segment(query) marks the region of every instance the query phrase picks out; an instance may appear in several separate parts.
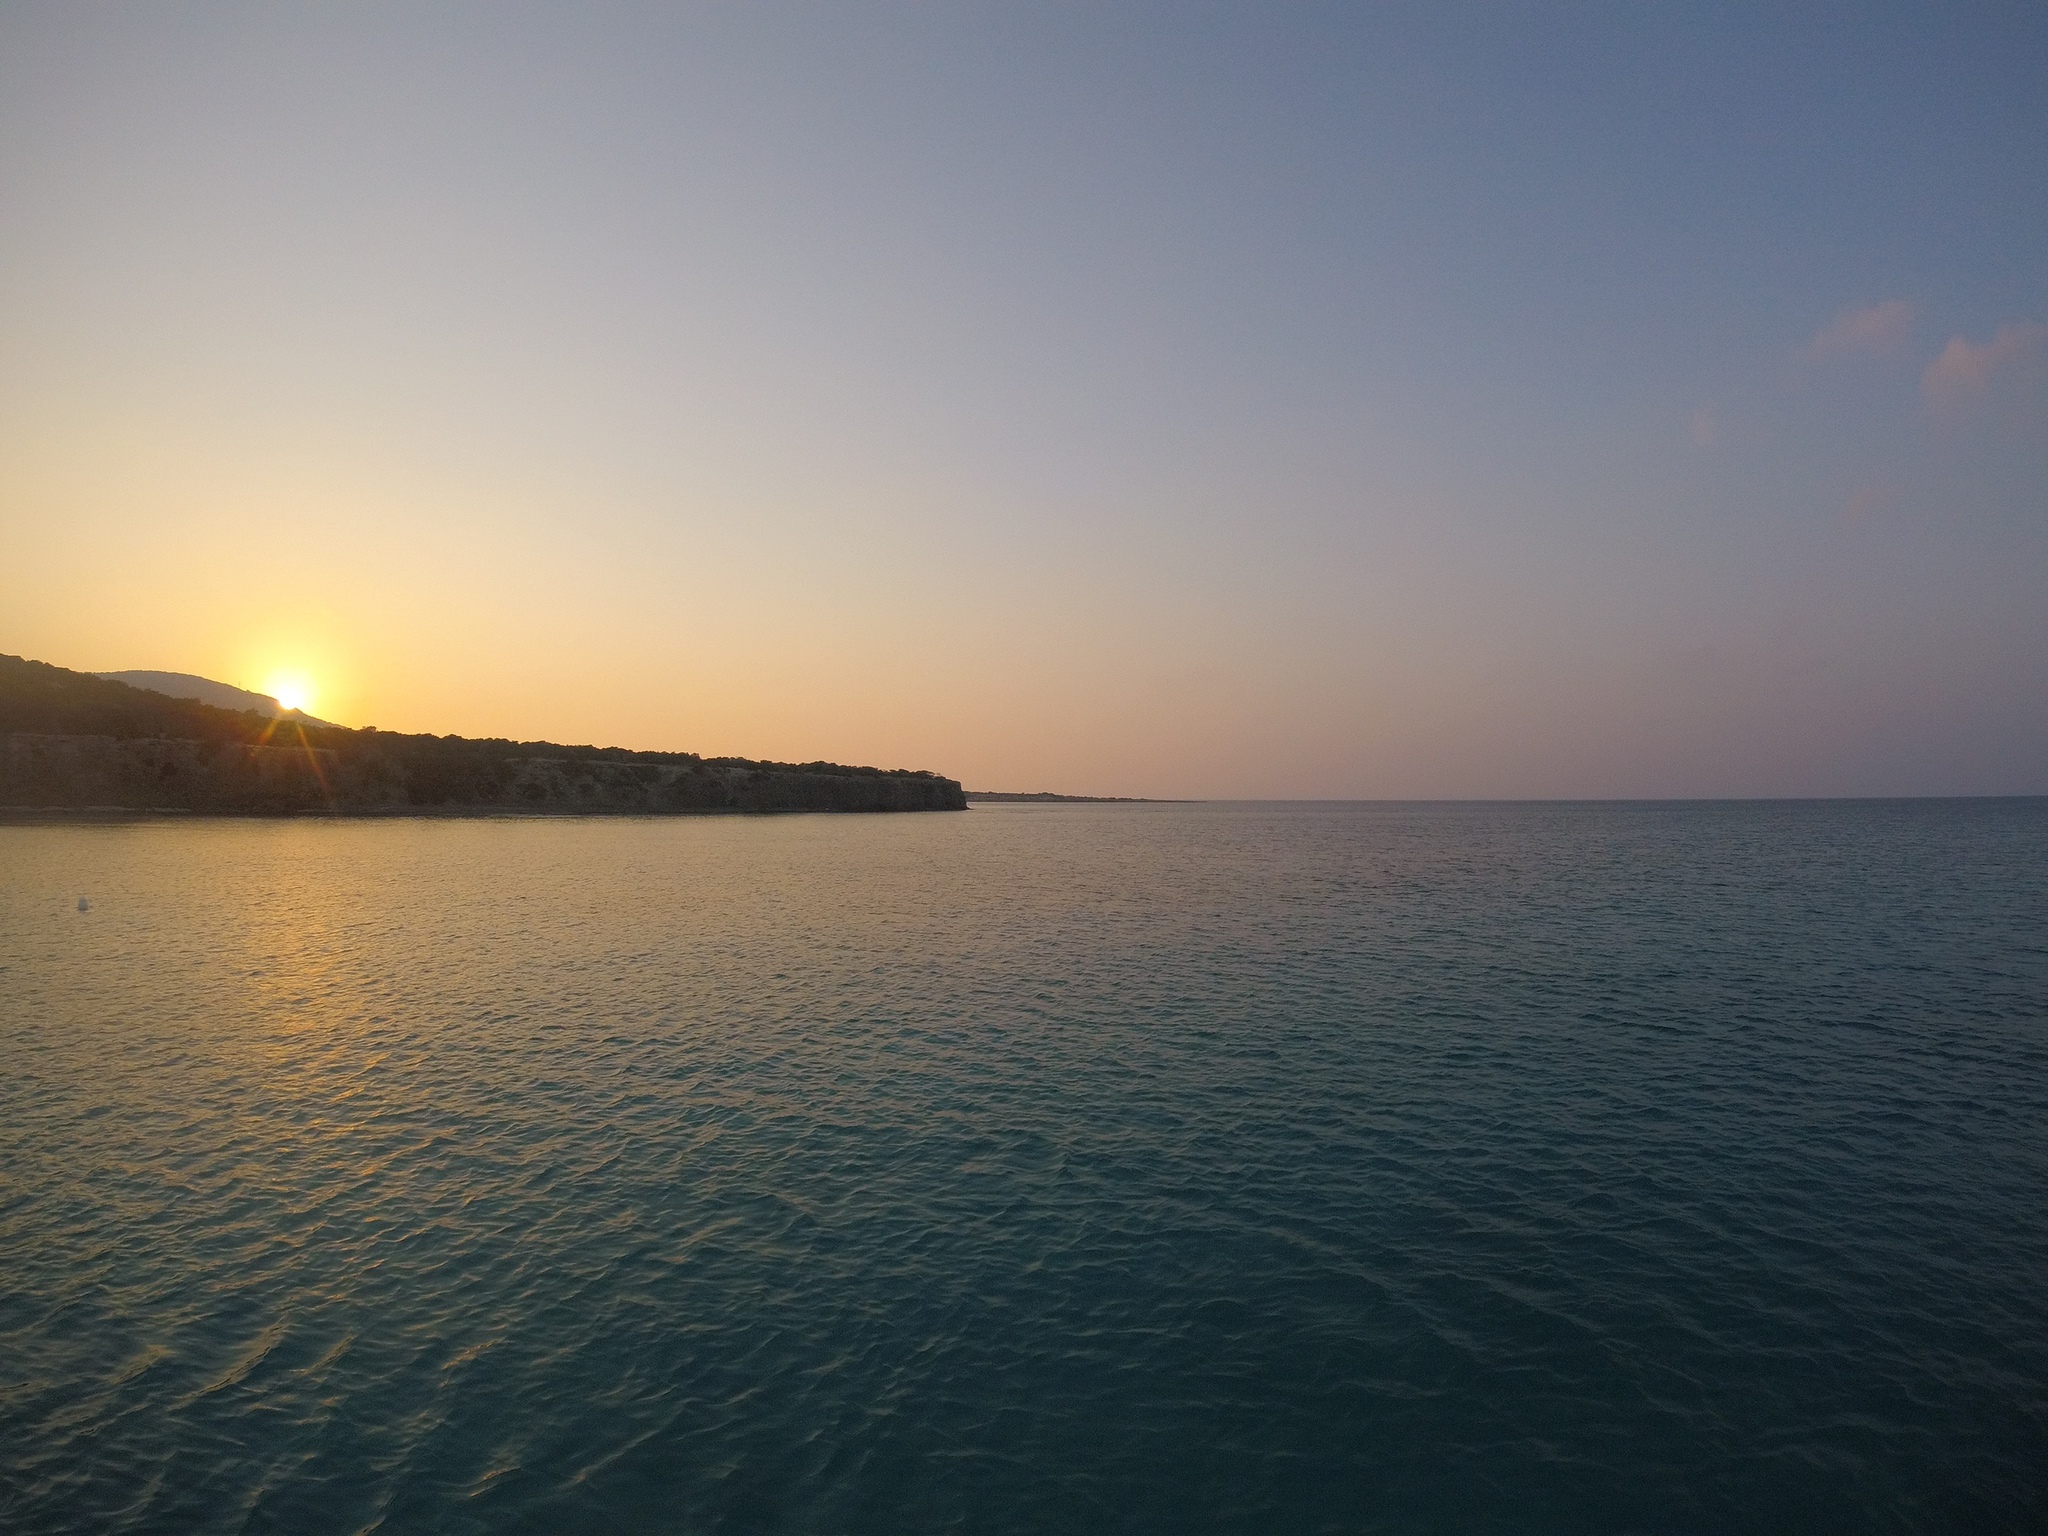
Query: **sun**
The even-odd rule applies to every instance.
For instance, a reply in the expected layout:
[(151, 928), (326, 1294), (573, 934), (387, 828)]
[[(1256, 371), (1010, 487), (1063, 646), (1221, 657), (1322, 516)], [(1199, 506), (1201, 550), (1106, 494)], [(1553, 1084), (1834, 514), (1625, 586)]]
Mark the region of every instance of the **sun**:
[(301, 674), (282, 674), (271, 677), (264, 689), (285, 710), (303, 712), (310, 709), (314, 695), (310, 682)]

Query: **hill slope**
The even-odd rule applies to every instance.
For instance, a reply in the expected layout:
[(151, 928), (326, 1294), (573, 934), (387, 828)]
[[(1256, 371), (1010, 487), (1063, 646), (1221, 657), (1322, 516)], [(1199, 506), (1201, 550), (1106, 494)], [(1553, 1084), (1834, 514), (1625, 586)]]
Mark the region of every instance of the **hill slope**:
[(304, 719), (307, 723), (325, 726), (330, 723), (285, 708), (273, 697), (194, 675), (172, 672), (139, 670), (96, 673), (92, 675), (176, 698), (192, 700), (230, 710), (249, 711), (271, 717)]
[(621, 749), (357, 730), (219, 707), (17, 657), (0, 656), (0, 807), (170, 809), (227, 813), (347, 812), (352, 813), (630, 813), (799, 810), (890, 811), (965, 809), (960, 784), (931, 773), (814, 763), (795, 765)]

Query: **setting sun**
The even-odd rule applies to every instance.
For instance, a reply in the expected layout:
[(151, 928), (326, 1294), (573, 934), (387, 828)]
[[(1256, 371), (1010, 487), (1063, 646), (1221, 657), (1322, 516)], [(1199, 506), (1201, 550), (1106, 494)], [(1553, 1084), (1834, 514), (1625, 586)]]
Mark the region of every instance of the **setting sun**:
[(278, 675), (269, 680), (264, 691), (274, 698), (283, 709), (302, 712), (310, 709), (314, 696), (312, 687), (305, 678), (295, 675)]

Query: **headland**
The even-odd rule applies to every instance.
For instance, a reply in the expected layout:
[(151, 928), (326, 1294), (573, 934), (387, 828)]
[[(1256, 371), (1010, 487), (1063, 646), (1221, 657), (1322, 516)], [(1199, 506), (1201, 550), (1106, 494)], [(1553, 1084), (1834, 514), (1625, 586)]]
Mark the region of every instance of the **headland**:
[(649, 751), (344, 728), (291, 712), (276, 715), (221, 708), (18, 657), (0, 655), (0, 812), (31, 815), (172, 812), (236, 815), (372, 815), (647, 814), (804, 811), (884, 812), (966, 809), (960, 783), (930, 772), (816, 763), (794, 764)]

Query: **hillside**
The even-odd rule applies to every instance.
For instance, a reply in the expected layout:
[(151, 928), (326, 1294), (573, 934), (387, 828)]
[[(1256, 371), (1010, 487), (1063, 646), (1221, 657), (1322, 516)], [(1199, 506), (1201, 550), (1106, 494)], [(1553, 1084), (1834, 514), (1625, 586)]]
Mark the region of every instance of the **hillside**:
[(966, 805), (958, 782), (927, 772), (812, 763), (797, 765), (625, 749), (358, 730), (217, 707), (14, 656), (0, 656), (0, 808), (177, 810), (222, 813), (341, 812), (363, 814), (615, 813), (958, 810)]
[(147, 670), (100, 672), (94, 675), (176, 698), (192, 700), (235, 711), (248, 711), (271, 717), (303, 719), (308, 724), (325, 726), (330, 723), (284, 707), (270, 696), (190, 674)]

